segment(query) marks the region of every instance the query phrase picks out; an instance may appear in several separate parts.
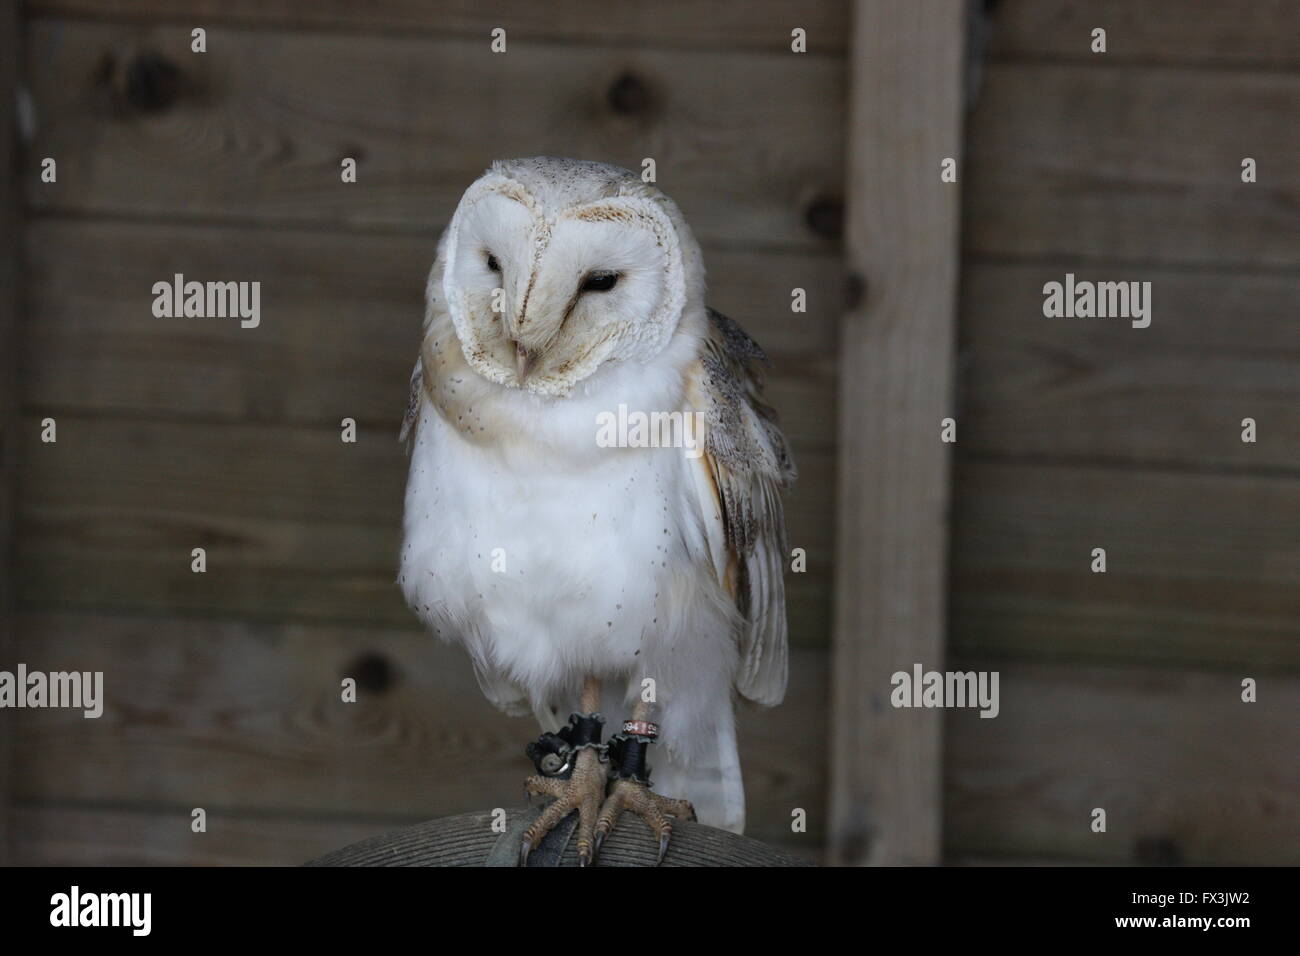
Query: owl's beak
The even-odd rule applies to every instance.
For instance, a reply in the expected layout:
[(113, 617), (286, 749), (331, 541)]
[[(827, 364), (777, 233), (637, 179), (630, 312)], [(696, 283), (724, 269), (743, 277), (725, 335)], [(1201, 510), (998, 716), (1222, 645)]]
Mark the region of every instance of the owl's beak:
[(516, 354), (516, 368), (518, 384), (522, 385), (535, 366), (538, 356), (537, 352), (527, 350), (519, 341), (514, 342)]

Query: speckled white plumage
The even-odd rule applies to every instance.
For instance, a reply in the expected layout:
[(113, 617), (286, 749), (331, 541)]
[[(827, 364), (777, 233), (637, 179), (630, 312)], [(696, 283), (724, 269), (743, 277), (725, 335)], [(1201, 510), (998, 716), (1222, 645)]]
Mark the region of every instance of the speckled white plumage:
[[(548, 728), (565, 719), (587, 674), (604, 681), (606, 718), (615, 722), (628, 714), (645, 678), (654, 679), (663, 744), (652, 757), (656, 790), (692, 800), (703, 821), (736, 830), (744, 826), (743, 794), (734, 734), (733, 689), (769, 704), (779, 700), (786, 680), (781, 510), (774, 489), (794, 476), (779, 434), (765, 419), (735, 343), (704, 306), (702, 256), (675, 204), (622, 169), (566, 160), (535, 159), (498, 163), (468, 191), (443, 240), (429, 280), (425, 334), (407, 424), (414, 427), (400, 581), (408, 602), (435, 634), (465, 644), (488, 699), (511, 713), (533, 713)], [(607, 448), (596, 443), (597, 417), (620, 406), (647, 411), (700, 411), (710, 423), (709, 454), (694, 458), (681, 448)], [(574, 294), (590, 269), (618, 270), (618, 286), (610, 292)], [(536, 369), (520, 384), (515, 372), (515, 341), (537, 354)], [(504, 314), (490, 310), (493, 281), (504, 290)], [(484, 267), (490, 253), (501, 272)]]

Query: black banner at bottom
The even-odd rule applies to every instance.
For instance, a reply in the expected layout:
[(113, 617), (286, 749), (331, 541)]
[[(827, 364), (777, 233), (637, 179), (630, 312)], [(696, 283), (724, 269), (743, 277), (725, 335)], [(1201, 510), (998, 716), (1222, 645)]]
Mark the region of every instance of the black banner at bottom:
[(601, 938), (666, 948), (676, 917), (686, 945), (714, 939), (730, 944), (798, 926), (821, 935), (838, 931), (863, 940), (914, 936), (918, 945), (947, 941), (1048, 941), (1098, 938), (1185, 942), (1201, 938), (1223, 944), (1279, 937), (1293, 922), (1295, 870), (1283, 868), (1085, 868), (953, 867), (927, 868), (614, 872), (613, 867), (543, 875), (471, 869), (9, 869), (0, 905), (6, 941), (70, 937), (80, 944), (293, 942), (376, 943), (413, 934), (425, 945), (464, 945), (467, 932), (475, 942), (545, 940), (560, 944), (590, 919)]

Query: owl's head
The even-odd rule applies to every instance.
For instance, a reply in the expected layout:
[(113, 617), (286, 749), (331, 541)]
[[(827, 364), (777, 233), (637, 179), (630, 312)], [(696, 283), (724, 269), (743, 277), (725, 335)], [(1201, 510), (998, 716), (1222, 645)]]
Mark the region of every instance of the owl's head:
[(609, 361), (649, 361), (669, 343), (686, 309), (703, 305), (703, 272), (699, 247), (674, 202), (630, 171), (601, 163), (541, 157), (497, 162), (464, 193), (443, 241), (441, 291), (469, 366), (490, 381), (544, 395), (563, 396)]

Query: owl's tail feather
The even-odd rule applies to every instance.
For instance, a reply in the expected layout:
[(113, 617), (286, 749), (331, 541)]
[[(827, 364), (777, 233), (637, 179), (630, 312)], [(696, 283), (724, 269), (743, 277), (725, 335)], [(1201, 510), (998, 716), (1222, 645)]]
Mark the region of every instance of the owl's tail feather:
[(726, 720), (720, 720), (710, 741), (697, 746), (688, 764), (666, 747), (652, 748), (649, 761), (652, 768), (651, 782), (654, 790), (664, 796), (687, 799), (694, 805), (699, 821), (705, 824), (738, 833), (743, 833), (745, 822), (745, 799), (731, 706), (728, 700)]

